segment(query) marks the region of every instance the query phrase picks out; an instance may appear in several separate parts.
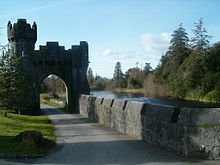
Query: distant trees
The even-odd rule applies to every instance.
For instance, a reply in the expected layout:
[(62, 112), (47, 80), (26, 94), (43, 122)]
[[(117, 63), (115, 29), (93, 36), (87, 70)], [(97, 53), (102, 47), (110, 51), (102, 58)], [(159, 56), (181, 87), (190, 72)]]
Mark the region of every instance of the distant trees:
[(136, 67), (128, 69), (125, 74), (127, 82), (127, 87), (131, 89), (134, 88), (134, 89), (141, 88), (142, 88), (143, 83), (145, 76), (143, 73), (143, 72), (140, 68)]
[(196, 23), (193, 30), (192, 28), (193, 36), (190, 40), (182, 23), (178, 28), (174, 30), (172, 36), (168, 50), (161, 58), (160, 63), (154, 71), (147, 61), (142, 69), (137, 66), (128, 69), (123, 75), (121, 63), (117, 62), (114, 69), (113, 78), (111, 79), (104, 78), (98, 75), (94, 76), (91, 67), (88, 71), (88, 81), (92, 90), (97, 90), (121, 88), (137, 89), (142, 88), (147, 94), (159, 96), (169, 96), (182, 99), (201, 100), (220, 102), (220, 42), (210, 45), (211, 36), (207, 34), (207, 31), (204, 27), (202, 18)]
[(113, 81), (115, 89), (116, 88), (125, 88), (126, 86), (126, 82), (125, 80), (123, 72), (122, 74), (121, 63), (119, 62), (117, 62), (115, 66), (113, 77)]
[(120, 61), (119, 63), (118, 61), (115, 66), (113, 77), (114, 81), (115, 80), (122, 78), (123, 76), (121, 65)]
[(66, 88), (64, 83), (62, 79), (55, 75), (52, 75), (50, 76), (43, 81), (41, 85), (41, 92), (44, 93), (51, 93), (51, 95), (52, 97), (57, 99), (60, 98), (65, 98), (66, 96)]
[(146, 76), (151, 73), (153, 72), (153, 70), (151, 66), (150, 67), (150, 63), (145, 63), (144, 70), (143, 68), (144, 73)]
[(162, 78), (163, 82), (166, 83), (170, 83), (173, 79), (174, 73), (175, 75), (177, 68), (178, 70), (179, 64), (180, 66), (189, 54), (189, 48), (188, 50), (189, 44), (188, 46), (189, 39), (185, 30), (182, 25), (181, 23), (178, 28), (179, 29), (174, 30), (173, 35), (172, 33), (172, 38), (170, 42), (170, 46), (164, 56), (162, 57), (161, 62), (157, 70), (158, 77)]
[(93, 73), (92, 68), (89, 68), (87, 73), (87, 77), (89, 84), (91, 90), (103, 90), (107, 88), (108, 88), (108, 89), (113, 87), (113, 85), (112, 80), (111, 80), (107, 78), (102, 77), (98, 75), (94, 76)]
[(200, 18), (198, 23), (194, 23), (194, 29), (192, 29), (194, 36), (194, 38), (193, 36), (191, 40), (192, 44), (192, 47), (195, 52), (200, 55), (203, 55), (205, 52), (205, 48), (206, 50), (209, 46), (210, 41), (209, 41), (211, 38), (211, 36), (207, 34), (207, 32), (206, 28), (203, 27), (203, 20), (204, 19)]
[(137, 66), (133, 68), (128, 69), (125, 73), (126, 74), (123, 74), (121, 64), (120, 62), (117, 62), (115, 65), (113, 76), (113, 78), (112, 79), (104, 78), (100, 76), (96, 75), (94, 78), (92, 70), (91, 68), (88, 69), (87, 76), (90, 85), (90, 89), (95, 90), (111, 89), (120, 88), (125, 88), (134, 89), (141, 88), (145, 85), (143, 85), (147, 76), (153, 73), (153, 70), (149, 63), (146, 63), (143, 69), (142, 69)]
[(94, 84), (95, 79), (93, 73), (92, 68), (89, 68), (87, 74), (87, 78), (90, 86), (93, 86)]
[(210, 43), (209, 39), (212, 37), (207, 34), (207, 30), (203, 26), (203, 22), (201, 18), (198, 23), (195, 23), (195, 27), (192, 31), (194, 35), (192, 38), (190, 43), (184, 28), (180, 25), (178, 29), (174, 31), (171, 41), (171, 45), (168, 50), (164, 56), (162, 56), (160, 65), (157, 68), (155, 72), (156, 78), (161, 84), (167, 86), (168, 88), (169, 95), (175, 97), (189, 99), (200, 100), (200, 99), (212, 101), (220, 101), (220, 92), (219, 88), (220, 76), (220, 53), (219, 48), (220, 44), (217, 43), (210, 47), (209, 43)]

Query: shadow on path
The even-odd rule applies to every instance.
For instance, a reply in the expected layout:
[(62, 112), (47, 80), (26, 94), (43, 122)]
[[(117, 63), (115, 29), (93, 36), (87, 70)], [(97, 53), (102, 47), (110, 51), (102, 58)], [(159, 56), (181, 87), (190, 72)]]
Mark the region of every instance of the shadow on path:
[(60, 164), (64, 165), (65, 164), (84, 164), (82, 165), (95, 164), (99, 165), (104, 164), (121, 164), (126, 165), (133, 164), (143, 164), (160, 165), (164, 164), (181, 165), (195, 164), (202, 165), (216, 165), (220, 163), (217, 161), (199, 161), (187, 160), (177, 156), (165, 151), (161, 151), (161, 150), (142, 141), (136, 140), (130, 137), (116, 132), (108, 128), (104, 127), (99, 124), (89, 121), (84, 117), (80, 115), (76, 115), (68, 114), (57, 109), (46, 106), (43, 110), (48, 116), (55, 125), (56, 129), (57, 139), (57, 145), (51, 150), (49, 154), (44, 157), (35, 159), (23, 160), (6, 161), (2, 163), (0, 159), (0, 164), (8, 165), (19, 164), (46, 164), (50, 165), (55, 164), (55, 165)]

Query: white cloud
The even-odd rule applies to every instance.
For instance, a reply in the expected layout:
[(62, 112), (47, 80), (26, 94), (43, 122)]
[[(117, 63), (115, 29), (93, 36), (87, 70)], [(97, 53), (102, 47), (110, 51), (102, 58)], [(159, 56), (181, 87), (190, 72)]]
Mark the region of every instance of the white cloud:
[(117, 53), (117, 58), (120, 59), (130, 59), (138, 57), (137, 56), (136, 52), (134, 51), (120, 51), (118, 52)]
[(101, 54), (103, 56), (109, 56), (114, 55), (114, 52), (112, 50), (108, 49), (104, 50)]
[(170, 34), (166, 33), (155, 34), (151, 33), (145, 33), (141, 35), (140, 40), (141, 45), (143, 45), (145, 51), (150, 54), (161, 54), (165, 52), (166, 52), (167, 48), (169, 47), (169, 43), (171, 38)]
[(135, 51), (112, 51), (111, 49), (107, 49), (105, 50), (100, 54), (103, 56), (111, 56), (117, 59), (129, 59), (137, 57), (137, 55)]

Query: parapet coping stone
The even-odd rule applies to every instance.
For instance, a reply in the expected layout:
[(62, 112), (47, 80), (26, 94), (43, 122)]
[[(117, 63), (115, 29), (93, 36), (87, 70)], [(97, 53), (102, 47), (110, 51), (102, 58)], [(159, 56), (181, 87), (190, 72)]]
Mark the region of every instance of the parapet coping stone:
[[(148, 104), (143, 108), (142, 113), (144, 116), (153, 117), (159, 120), (164, 121), (170, 122), (171, 119), (177, 108), (178, 107), (170, 106), (165, 106), (152, 104)], [(178, 119), (179, 113), (178, 111), (177, 117)], [(182, 111), (179, 108), (177, 109), (180, 111)]]
[(90, 96), (89, 99), (92, 103), (95, 103), (97, 97), (93, 96)]
[(80, 94), (80, 99), (83, 99), (84, 100), (86, 96), (85, 94)]
[(180, 117), (180, 121), (178, 122), (184, 125), (197, 126), (199, 125), (202, 126), (220, 126), (220, 108), (181, 108)]
[(95, 104), (101, 104), (102, 103), (104, 98), (102, 97), (96, 97)]
[(121, 110), (124, 110), (126, 106), (128, 101), (127, 100), (119, 99), (115, 99), (112, 106), (113, 108), (117, 108)]
[(104, 98), (103, 103), (103, 105), (105, 105), (109, 107), (111, 107), (114, 101), (114, 99), (110, 98)]
[(89, 95), (85, 95), (84, 100), (89, 101), (89, 100), (91, 96)]
[(144, 106), (145, 105), (149, 104), (145, 102), (131, 101), (127, 101), (127, 104), (125, 108), (125, 111), (133, 111), (140, 112), (140, 116), (141, 114), (141, 112)]

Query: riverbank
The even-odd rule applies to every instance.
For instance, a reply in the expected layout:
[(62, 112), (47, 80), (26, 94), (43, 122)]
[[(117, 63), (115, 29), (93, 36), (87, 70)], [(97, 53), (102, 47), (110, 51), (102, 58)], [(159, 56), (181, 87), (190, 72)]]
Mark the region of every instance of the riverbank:
[(183, 100), (188, 101), (196, 101), (200, 102), (209, 103), (220, 104), (220, 100), (217, 100), (217, 96), (216, 98), (210, 97), (199, 97), (195, 95), (191, 95), (186, 97), (187, 98), (182, 99), (178, 98), (168, 95), (164, 95), (164, 94), (162, 95), (158, 93), (159, 94), (154, 94), (147, 92), (147, 89), (143, 88), (136, 89), (120, 88), (116, 88), (111, 91), (116, 92), (125, 93), (138, 94), (142, 94), (145, 96), (143, 97), (154, 98), (171, 98)]
[(146, 89), (142, 88), (136, 89), (120, 88), (116, 88), (112, 90), (115, 92), (119, 92), (130, 93), (137, 93), (146, 94)]
[(166, 94), (158, 92), (149, 92), (147, 89), (143, 88), (134, 89), (122, 88), (116, 88), (111, 91), (120, 93), (135, 94), (140, 94), (144, 96), (142, 97), (151, 98), (172, 98), (172, 97)]
[(170, 97), (157, 97), (146, 95), (144, 94), (143, 90), (140, 89), (136, 90), (131, 90), (117, 89), (117, 91), (107, 90), (91, 91), (91, 95), (93, 95), (99, 97), (109, 98), (118, 99), (123, 99), (133, 101), (145, 102), (153, 104), (167, 105), (171, 106), (182, 107), (201, 108), (220, 107), (220, 104), (212, 103), (208, 102), (192, 101), (185, 100), (172, 98)]

